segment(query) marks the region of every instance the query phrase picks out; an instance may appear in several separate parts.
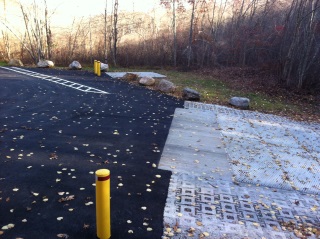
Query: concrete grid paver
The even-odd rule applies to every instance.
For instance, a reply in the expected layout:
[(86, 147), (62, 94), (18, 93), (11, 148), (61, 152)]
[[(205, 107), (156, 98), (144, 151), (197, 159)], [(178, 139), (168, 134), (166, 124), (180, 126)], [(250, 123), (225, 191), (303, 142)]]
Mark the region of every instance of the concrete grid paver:
[[(170, 169), (173, 173), (169, 188), (168, 198), (164, 214), (164, 223), (165, 227), (163, 238), (210, 238), (299, 238), (299, 232), (291, 230), (287, 225), (292, 225), (296, 229), (302, 226), (313, 228), (319, 226), (320, 220), (319, 203), (319, 160), (316, 156), (319, 149), (319, 125), (315, 124), (298, 123), (281, 117), (253, 112), (236, 110), (225, 107), (191, 102), (185, 102), (185, 113), (199, 116), (203, 112), (214, 112), (208, 126), (219, 131), (234, 177), (219, 178), (214, 170), (209, 173), (203, 173), (203, 169), (196, 171), (192, 165), (193, 158), (190, 156), (181, 163), (189, 165), (190, 171), (179, 170), (179, 166)], [(176, 132), (175, 123), (176, 117), (174, 117), (168, 140)], [(320, 235), (311, 234), (306, 238), (316, 238)], [(170, 234), (168, 228), (179, 229)], [(166, 145), (163, 153), (166, 158)], [(164, 162), (162, 157), (159, 166)], [(212, 141), (212, 148), (216, 146)], [(193, 126), (197, 126), (193, 120)], [(182, 114), (183, 110), (177, 111)], [(202, 124), (200, 120), (198, 127)], [(183, 130), (178, 133), (183, 134)], [(212, 166), (207, 164), (208, 168)]]

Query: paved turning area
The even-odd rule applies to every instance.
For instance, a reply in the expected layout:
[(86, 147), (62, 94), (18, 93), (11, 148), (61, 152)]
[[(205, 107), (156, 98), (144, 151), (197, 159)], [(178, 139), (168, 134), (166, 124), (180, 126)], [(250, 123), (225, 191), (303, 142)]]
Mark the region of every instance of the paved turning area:
[(319, 125), (298, 123), (279, 117), (248, 111), (242, 111), (219, 106), (180, 101), (172, 97), (108, 77), (95, 77), (91, 72), (47, 69), (0, 68), (0, 238), (95, 238), (95, 170), (107, 167), (111, 172), (111, 238), (129, 239), (172, 238), (271, 238), (319, 238), (320, 215), (319, 210), (319, 172), (320, 144)]
[(163, 211), (166, 200), (171, 172), (157, 169), (161, 154), (171, 123), (175, 108), (182, 108), (183, 102), (169, 96), (105, 76), (95, 77), (93, 73), (82, 71), (70, 71), (54, 69), (40, 69), (0, 68), (0, 238), (84, 238), (89, 239), (96, 238), (95, 201), (95, 171), (104, 167), (111, 171), (111, 230), (112, 238), (126, 239), (135, 238), (143, 239), (160, 238), (163, 232)]
[(320, 150), (320, 127), (316, 124), (305, 124), (296, 122), (280, 117), (248, 111), (242, 111), (220, 106), (189, 102), (185, 102), (185, 108), (176, 110), (163, 153), (158, 168), (169, 170), (173, 172), (171, 179), (164, 215), (164, 231), (163, 238), (286, 238), (319, 238), (320, 213), (319, 208), (320, 200), (319, 196), (320, 176), (319, 154)]

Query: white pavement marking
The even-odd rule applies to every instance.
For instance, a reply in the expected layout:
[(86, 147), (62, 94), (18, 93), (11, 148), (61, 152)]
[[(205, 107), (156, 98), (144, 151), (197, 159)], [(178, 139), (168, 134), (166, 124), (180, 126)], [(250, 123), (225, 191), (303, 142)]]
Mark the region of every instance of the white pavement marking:
[(46, 75), (39, 73), (27, 70), (21, 68), (13, 67), (0, 67), (1, 68), (12, 71), (22, 74), (48, 81), (58, 84), (81, 91), (87, 93), (109, 94), (111, 94), (105, 91), (104, 91), (91, 87), (77, 83), (60, 78), (52, 76)]
[(152, 72), (109, 72), (105, 74), (109, 75), (111, 77), (115, 78), (119, 78), (123, 77), (126, 73), (131, 73), (136, 74), (140, 77), (147, 77), (160, 78), (164, 78), (167, 76), (156, 73)]

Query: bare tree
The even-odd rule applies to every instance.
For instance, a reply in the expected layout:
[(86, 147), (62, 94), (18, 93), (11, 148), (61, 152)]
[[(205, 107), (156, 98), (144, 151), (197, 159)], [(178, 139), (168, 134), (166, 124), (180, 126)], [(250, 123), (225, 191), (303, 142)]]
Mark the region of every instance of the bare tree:
[(113, 56), (113, 62), (116, 67), (117, 64), (117, 51), (118, 33), (118, 25), (117, 27), (118, 21), (118, 0), (115, 0), (113, 8), (113, 46), (112, 50)]
[(190, 67), (191, 63), (192, 53), (193, 55), (192, 48), (192, 44), (193, 32), (193, 28), (194, 20), (195, 10), (196, 0), (193, 0), (189, 2), (192, 4), (191, 18), (190, 22), (189, 35), (189, 39), (188, 46), (187, 50), (188, 50), (187, 54), (188, 60), (188, 67)]
[(47, 56), (50, 60), (52, 57), (52, 52), (53, 40), (52, 33), (50, 25), (50, 17), (48, 15), (48, 9), (47, 2), (48, 1), (44, 0), (45, 12), (44, 22), (46, 35), (47, 54)]
[[(106, 65), (108, 63), (108, 59), (107, 54), (108, 56), (107, 37), (107, 4), (108, 0), (106, 0), (105, 3), (104, 19), (104, 56)], [(91, 33), (90, 31), (90, 35), (91, 37)]]
[(31, 5), (29, 10), (26, 6), (19, 2), (20, 9), (23, 16), (23, 20), (24, 20), (27, 43), (32, 50), (28, 51), (31, 57), (35, 63), (39, 60), (44, 59), (47, 57), (52, 58), (52, 47), (53, 43), (52, 38), (52, 34), (50, 26), (50, 19), (46, 0), (44, 0), (44, 15), (39, 14), (43, 9), (39, 8), (35, 1)]
[(307, 83), (306, 81), (308, 76), (312, 78), (309, 72), (312, 67), (315, 67), (314, 64), (319, 57), (320, 42), (319, 41), (319, 32), (317, 31), (320, 14), (319, 0), (312, 0), (308, 1), (300, 0), (293, 0), (286, 17), (286, 24), (285, 32), (282, 43), (282, 56), (284, 56), (284, 60), (282, 74), (282, 78), (286, 83), (287, 86), (291, 86), (295, 85), (299, 90)]
[[(5, 28), (6, 29), (1, 31), (3, 40), (4, 47), (4, 51), (3, 57), (8, 60), (11, 58), (11, 49), (9, 37), (8, 30), (9, 29)], [(4, 22), (8, 21), (7, 20), (7, 15), (6, 0), (3, 0), (3, 6), (4, 18)]]

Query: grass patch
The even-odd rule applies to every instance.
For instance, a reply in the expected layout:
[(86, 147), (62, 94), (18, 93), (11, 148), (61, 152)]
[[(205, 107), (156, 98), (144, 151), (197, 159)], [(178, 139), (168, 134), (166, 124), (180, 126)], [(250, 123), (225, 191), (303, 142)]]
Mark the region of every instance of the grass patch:
[[(305, 105), (296, 104), (295, 101), (285, 97), (274, 95), (270, 95), (265, 92), (254, 90), (256, 88), (245, 85), (245, 87), (239, 87), (231, 80), (224, 80), (209, 74), (204, 74), (195, 71), (183, 72), (175, 70), (160, 69), (158, 68), (153, 69), (140, 67), (136, 68), (125, 68), (111, 67), (109, 72), (145, 72), (152, 71), (164, 75), (177, 86), (177, 93), (173, 96), (181, 97), (183, 88), (188, 87), (198, 91), (201, 95), (201, 102), (229, 106), (229, 99), (234, 96), (245, 97), (250, 98), (250, 110), (286, 116), (299, 120), (304, 120), (304, 116), (300, 113), (304, 110)], [(92, 67), (85, 68), (92, 71), (93, 71)]]
[(1, 61), (0, 62), (0, 66), (7, 66), (8, 65), (7, 62)]
[(265, 112), (273, 113), (277, 113), (281, 111), (294, 111), (299, 109), (293, 104), (288, 103), (283, 100), (275, 97), (270, 97), (263, 93), (256, 92), (245, 91), (234, 89), (229, 82), (225, 82), (214, 77), (206, 75), (202, 75), (198, 73), (194, 72), (182, 72), (172, 71), (160, 70), (156, 72), (166, 75), (173, 83), (175, 83), (180, 91), (184, 88), (189, 87), (194, 89), (198, 91), (202, 96), (201, 101), (207, 103), (217, 104), (224, 105), (228, 105), (229, 99), (234, 96), (246, 97), (250, 99), (251, 103), (251, 110), (255, 110)]

